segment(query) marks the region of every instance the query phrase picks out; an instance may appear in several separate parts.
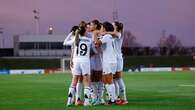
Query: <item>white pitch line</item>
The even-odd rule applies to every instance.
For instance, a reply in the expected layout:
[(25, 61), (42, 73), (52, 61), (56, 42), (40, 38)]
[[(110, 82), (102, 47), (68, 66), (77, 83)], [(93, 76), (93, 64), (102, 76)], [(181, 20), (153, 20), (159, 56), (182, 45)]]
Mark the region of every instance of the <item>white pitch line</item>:
[(188, 85), (182, 84), (178, 86), (185, 87), (195, 87), (195, 85)]

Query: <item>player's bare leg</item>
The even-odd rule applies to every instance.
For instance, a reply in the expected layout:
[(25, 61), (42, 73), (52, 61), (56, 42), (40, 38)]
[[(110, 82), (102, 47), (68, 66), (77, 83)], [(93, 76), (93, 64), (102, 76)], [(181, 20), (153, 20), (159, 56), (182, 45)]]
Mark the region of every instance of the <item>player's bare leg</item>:
[(75, 97), (76, 95), (75, 99), (76, 97), (75, 105), (78, 106), (82, 105), (81, 94), (82, 96), (83, 82), (83, 77), (81, 76), (78, 80), (78, 82), (76, 86), (76, 90)]

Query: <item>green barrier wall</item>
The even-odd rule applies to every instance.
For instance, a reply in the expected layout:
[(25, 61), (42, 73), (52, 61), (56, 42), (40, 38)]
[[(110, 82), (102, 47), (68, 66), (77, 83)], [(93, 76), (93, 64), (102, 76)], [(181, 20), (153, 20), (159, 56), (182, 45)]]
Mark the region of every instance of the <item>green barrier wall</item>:
[[(195, 67), (195, 61), (192, 56), (138, 56), (124, 56), (124, 69), (125, 69), (138, 66), (151, 67), (151, 66), (158, 67), (185, 67), (190, 66)], [(50, 68), (60, 68), (60, 59), (55, 58), (55, 59), (17, 59), (6, 59), (0, 58), (0, 68), (12, 69), (33, 69)]]

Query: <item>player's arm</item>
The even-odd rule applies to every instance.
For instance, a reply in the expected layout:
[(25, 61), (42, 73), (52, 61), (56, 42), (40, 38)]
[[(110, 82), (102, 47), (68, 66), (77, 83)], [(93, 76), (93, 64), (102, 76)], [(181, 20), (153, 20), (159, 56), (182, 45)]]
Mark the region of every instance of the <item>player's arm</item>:
[(94, 34), (95, 47), (97, 48), (100, 47), (101, 43), (102, 44), (99, 37), (101, 33), (100, 31), (95, 31)]
[(101, 31), (100, 30), (96, 30), (94, 33), (96, 37), (100, 36), (101, 35)]
[(70, 38), (73, 36), (73, 32), (72, 32), (70, 33), (69, 33), (67, 37), (65, 39), (63, 43), (64, 47), (66, 45), (72, 45), (74, 41), (75, 40)]
[(101, 35), (109, 34), (112, 35), (113, 38), (120, 38), (122, 36), (119, 35), (120, 33), (116, 31), (112, 32), (102, 32)]
[(73, 60), (74, 50), (74, 46), (72, 46), (71, 51), (70, 64), (70, 68), (74, 67), (73, 66)]
[(102, 45), (102, 41), (100, 39), (96, 38), (95, 41), (95, 47), (97, 48), (101, 46)]
[(102, 36), (102, 37), (98, 39), (98, 37), (95, 41), (95, 46), (98, 47), (99, 47), (103, 44), (107, 43), (109, 39), (107, 36)]

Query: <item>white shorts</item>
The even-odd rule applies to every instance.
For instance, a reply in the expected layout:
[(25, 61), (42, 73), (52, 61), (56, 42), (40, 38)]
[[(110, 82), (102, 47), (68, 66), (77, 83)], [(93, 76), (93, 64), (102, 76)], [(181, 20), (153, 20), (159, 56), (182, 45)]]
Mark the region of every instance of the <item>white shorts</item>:
[(88, 75), (86, 74), (90, 75), (90, 62), (75, 62), (73, 63), (72, 74), (75, 75)]
[(117, 58), (117, 67), (116, 72), (120, 72), (123, 71), (123, 58)]
[(116, 63), (107, 63), (109, 62), (105, 63), (107, 62), (103, 63), (103, 75), (110, 74), (110, 73), (115, 74), (116, 73), (117, 65)]

